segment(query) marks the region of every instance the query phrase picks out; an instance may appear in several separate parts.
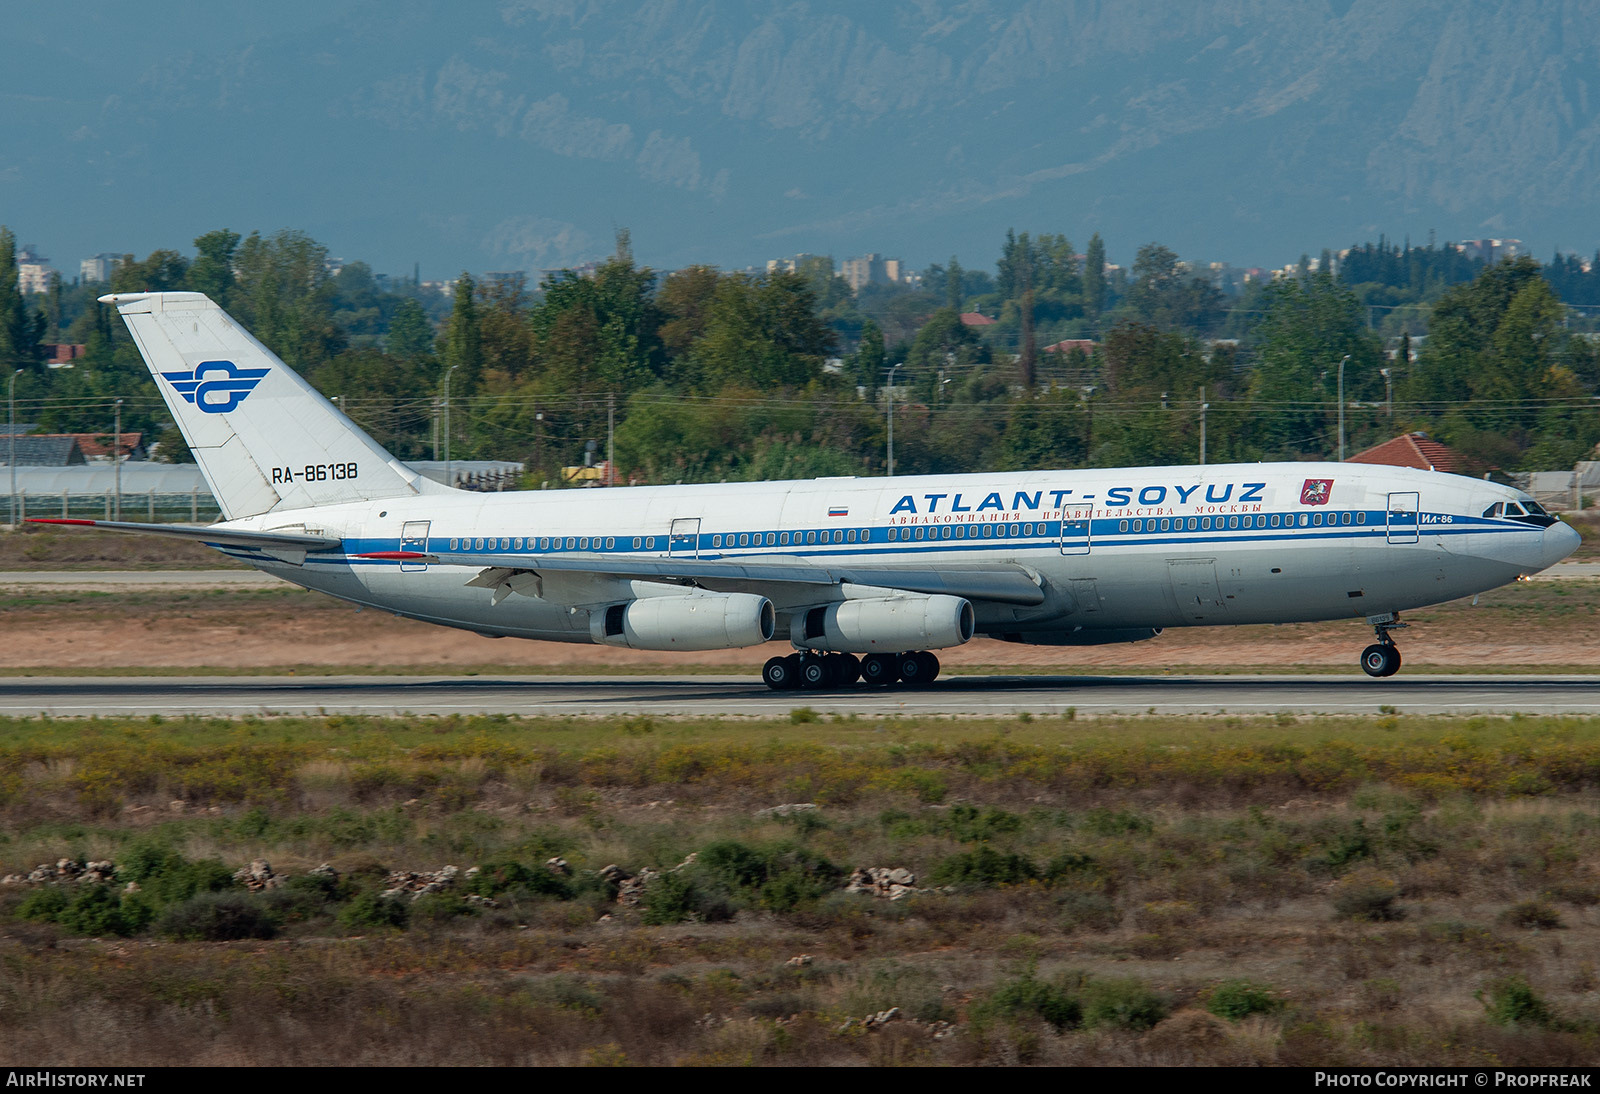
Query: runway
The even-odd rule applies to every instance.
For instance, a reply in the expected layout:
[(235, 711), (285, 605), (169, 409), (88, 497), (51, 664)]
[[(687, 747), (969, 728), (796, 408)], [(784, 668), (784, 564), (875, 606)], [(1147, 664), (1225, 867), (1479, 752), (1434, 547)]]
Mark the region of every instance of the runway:
[(1472, 677), (1403, 675), (1383, 681), (1353, 676), (951, 676), (921, 690), (893, 688), (774, 692), (747, 676), (617, 677), (586, 676), (466, 677), (37, 677), (0, 679), (0, 715), (56, 717), (186, 715), (226, 717), (329, 714), (402, 715), (491, 714), (594, 717), (617, 715), (775, 717), (804, 706), (824, 715), (952, 715), (959, 716), (1060, 715), (1071, 707), (1078, 715), (1323, 713), (1374, 715), (1386, 706), (1408, 714), (1467, 713), (1600, 714), (1600, 676), (1534, 675)]

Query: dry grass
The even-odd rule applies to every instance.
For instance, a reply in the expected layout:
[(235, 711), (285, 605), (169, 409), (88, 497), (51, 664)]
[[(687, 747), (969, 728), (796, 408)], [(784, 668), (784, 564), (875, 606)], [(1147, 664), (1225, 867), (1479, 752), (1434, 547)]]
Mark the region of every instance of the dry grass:
[[(346, 879), (341, 893), (271, 905), (280, 918), (277, 938), (209, 943), (168, 941), (157, 919), (125, 939), (89, 937), (21, 913), (31, 888), (0, 887), (0, 1064), (1546, 1064), (1592, 1061), (1600, 1011), (1600, 725), (1583, 719), (1135, 719), (1096, 723), (518, 721), (514, 719), (0, 722), (0, 873), (74, 856), (137, 862), (154, 848), (229, 869), (266, 857), (281, 874), (332, 862)], [(533, 868), (559, 854), (574, 867), (572, 886), (562, 891), (515, 890), (476, 915), (447, 898), (413, 905), (404, 929), (359, 926), (344, 909), (381, 885), (384, 870), (514, 862)], [(607, 864), (669, 868), (699, 851), (684, 898), (686, 920), (623, 906), (592, 876)], [(938, 875), (961, 878), (949, 889), (892, 902), (841, 892), (826, 869), (904, 865), (924, 888)], [(1348, 890), (1375, 886), (1393, 915), (1340, 908)], [(1246, 979), (1229, 1019), (1208, 1012), (1221, 984)], [(755, 815), (786, 800), (822, 805), (788, 818)], [(877, 1029), (846, 1022), (898, 1006), (902, 1018)], [(1267, 998), (1259, 1013), (1237, 1013), (1238, 998)]]

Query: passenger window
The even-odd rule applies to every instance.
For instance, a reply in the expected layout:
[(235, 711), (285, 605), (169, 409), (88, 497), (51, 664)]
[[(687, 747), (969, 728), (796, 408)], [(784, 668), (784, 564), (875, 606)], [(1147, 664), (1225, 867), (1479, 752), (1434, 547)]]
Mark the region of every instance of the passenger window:
[(857, 531), (853, 529), (847, 531), (847, 541), (853, 543), (857, 541)]
[(1341, 514), (1341, 524), (1348, 525), (1352, 523), (1352, 513), (1346, 511)]
[(1130, 529), (1129, 522), (1126, 520), (1121, 520), (1119, 523), (1119, 532), (1127, 533)]
[(607, 537), (605, 550), (613, 550), (615, 546), (615, 541), (614, 537)]
[[(641, 537), (633, 537), (632, 542), (632, 547), (635, 551), (641, 547)], [(719, 541), (720, 544), (720, 537), (716, 537)]]
[(589, 541), (588, 537), (581, 537), (578, 544), (580, 550), (587, 550), (589, 547)]
[(789, 533), (785, 532), (780, 534), (780, 545), (788, 545), (790, 540)]
[(994, 526), (991, 524), (985, 524), (983, 527), (983, 538), (992, 538), (994, 534)]
[(889, 528), (887, 537), (890, 542), (898, 540), (898, 528)]
[(565, 541), (565, 549), (570, 550), (574, 549), (576, 545), (576, 539), (572, 537), (568, 537)]
[(1210, 530), (1212, 523), (1210, 517), (1205, 517), (1201, 519), (1201, 526), (1202, 530)]
[(646, 549), (651, 550), (655, 549), (656, 543), (656, 537), (648, 537), (646, 541)]
[(806, 542), (809, 544), (815, 544), (817, 540), (816, 537), (816, 532), (813, 531), (806, 534)]
[(1361, 511), (1356, 514), (1356, 523), (1363, 526), (1366, 522), (1366, 515), (1365, 511)]
[(458, 539), (452, 538), (449, 542), (449, 546), (450, 550), (454, 551), (458, 549)]
[(739, 539), (739, 546), (748, 546), (749, 538), (747, 533), (745, 534), (740, 534)]

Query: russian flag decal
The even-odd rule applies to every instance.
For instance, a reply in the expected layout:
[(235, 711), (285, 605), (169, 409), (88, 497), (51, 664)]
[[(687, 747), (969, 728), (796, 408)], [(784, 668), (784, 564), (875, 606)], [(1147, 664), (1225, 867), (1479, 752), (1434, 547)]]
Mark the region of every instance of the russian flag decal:
[(828, 515), (831, 517), (844, 517), (848, 516), (848, 508), (841, 506), (830, 507)]

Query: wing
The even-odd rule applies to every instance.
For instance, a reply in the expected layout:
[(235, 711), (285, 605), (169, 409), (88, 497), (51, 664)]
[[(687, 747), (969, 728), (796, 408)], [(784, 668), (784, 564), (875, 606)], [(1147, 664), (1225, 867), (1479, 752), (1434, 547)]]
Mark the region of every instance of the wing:
[(368, 553), (359, 557), (480, 567), (485, 578), (490, 571), (501, 571), (505, 578), (517, 573), (578, 572), (632, 579), (678, 583), (716, 590), (757, 588), (776, 584), (826, 586), (849, 583), (933, 595), (943, 594), (974, 600), (1029, 606), (1041, 604), (1046, 598), (1037, 576), (1022, 566), (1007, 565), (937, 570), (925, 567), (820, 565), (793, 557), (773, 557), (744, 561), (707, 560), (650, 556), (564, 556), (532, 558), (524, 555), (473, 553), (429, 553), (389, 551)]

